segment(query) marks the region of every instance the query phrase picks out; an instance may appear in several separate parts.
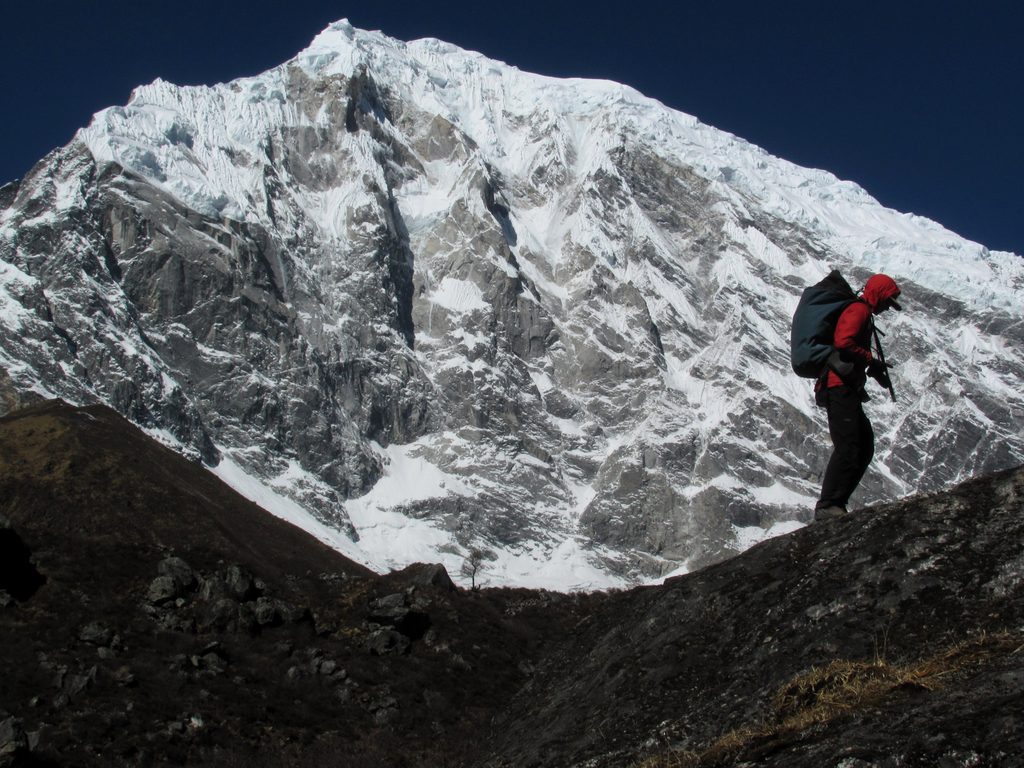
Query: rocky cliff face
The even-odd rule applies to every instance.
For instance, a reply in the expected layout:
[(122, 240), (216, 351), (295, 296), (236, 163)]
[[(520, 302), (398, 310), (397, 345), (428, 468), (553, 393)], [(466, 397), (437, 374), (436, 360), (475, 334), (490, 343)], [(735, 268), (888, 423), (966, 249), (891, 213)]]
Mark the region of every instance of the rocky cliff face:
[(875, 507), (766, 541), (735, 558), (657, 586), (573, 595), (528, 589), (457, 589), (440, 566), (419, 565), (383, 576), (372, 573), (243, 499), (196, 464), (157, 444), (106, 407), (44, 403), (0, 419), (0, 760), (0, 765), (409, 766), (623, 766), (708, 768), (712, 766), (1016, 768), (1024, 724), (1024, 469), (979, 479), (947, 492)]
[(0, 192), (0, 401), (8, 408), (41, 396), (107, 404), (211, 467), (274, 512), (340, 531), (353, 543), (346, 551), (377, 568), (441, 558), (454, 572), (471, 548), (485, 550), (491, 582), (576, 587), (619, 582), (716, 561), (769, 534), (806, 522), (827, 453), (826, 432), (804, 382), (788, 374), (787, 327), (800, 290), (835, 265), (856, 284), (875, 270), (891, 273), (902, 285), (908, 311), (886, 330), (901, 401), (871, 403), (880, 444), (861, 503), (937, 487), (1024, 461), (1021, 332), (1022, 261), (962, 240), (932, 222), (886, 210), (853, 185), (793, 166), (613, 83), (539, 78), (433, 40), (402, 43), (338, 22), (295, 59), (263, 75), (213, 87), (180, 88), (160, 81), (136, 90), (129, 105), (103, 111), (67, 145)]

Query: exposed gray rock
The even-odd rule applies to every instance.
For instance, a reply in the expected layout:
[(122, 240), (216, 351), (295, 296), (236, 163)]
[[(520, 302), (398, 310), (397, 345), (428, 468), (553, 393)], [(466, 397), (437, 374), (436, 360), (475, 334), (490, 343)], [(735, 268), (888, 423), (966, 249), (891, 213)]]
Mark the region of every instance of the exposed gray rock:
[(119, 686), (126, 687), (130, 687), (136, 685), (137, 681), (136, 677), (129, 666), (124, 665), (116, 669), (112, 674), (112, 678)]
[(0, 768), (17, 768), (24, 765), (29, 753), (29, 745), (28, 738), (22, 726), (21, 721), (12, 716), (0, 721)]
[(422, 638), (429, 628), (431, 623), (429, 617), (424, 610), (424, 606), (419, 604), (411, 605), (408, 596), (404, 593), (395, 593), (378, 599), (372, 602), (367, 617), (368, 621), (392, 627), (406, 637), (413, 640)]
[(283, 619), (281, 611), (276, 601), (270, 599), (265, 597), (259, 597), (256, 601), (254, 612), (254, 617), (257, 624), (264, 627), (269, 626), (275, 626), (281, 623)]
[(367, 640), (367, 649), (371, 655), (383, 656), (388, 655), (400, 655), (409, 651), (411, 641), (403, 634), (392, 629), (382, 628), (371, 631)]
[(401, 577), (412, 586), (432, 586), (451, 591), (457, 589), (444, 566), (440, 564), (433, 564), (415, 563), (401, 571)]
[(374, 722), (378, 725), (383, 725), (389, 723), (398, 715), (400, 707), (398, 700), (393, 696), (388, 688), (385, 686), (373, 693), (365, 695), (364, 700), (366, 709), (373, 717)]
[(60, 692), (55, 702), (57, 706), (79, 697), (86, 691), (93, 687), (96, 682), (98, 667), (93, 666), (87, 670), (80, 672), (70, 673), (62, 671), (58, 679), (58, 685)]
[(79, 639), (90, 644), (102, 647), (107, 647), (113, 644), (115, 635), (114, 631), (97, 621), (93, 621), (80, 628), (78, 634)]
[(186, 561), (179, 557), (172, 556), (164, 559), (158, 565), (158, 573), (162, 576), (166, 576), (172, 579), (179, 590), (190, 590), (195, 588), (198, 582), (196, 575), (192, 569)]
[(203, 628), (221, 630), (231, 630), (237, 628), (240, 617), (240, 608), (237, 602), (228, 598), (221, 598), (214, 601), (205, 607), (200, 623)]
[(198, 595), (202, 600), (210, 601), (229, 596), (229, 589), (223, 577), (217, 573), (200, 579), (200, 585)]
[(370, 606), (369, 621), (386, 624), (395, 624), (406, 616), (409, 612), (406, 595), (402, 593), (395, 593), (373, 601)]
[(194, 669), (213, 675), (223, 674), (226, 667), (224, 659), (219, 654), (212, 652), (189, 656), (189, 662)]
[(319, 659), (315, 661), (314, 668), (315, 675), (316, 674), (330, 677), (338, 671), (338, 663), (332, 659)]
[(147, 598), (149, 602), (155, 605), (163, 605), (175, 599), (180, 593), (180, 588), (172, 577), (168, 576), (158, 576), (151, 583), (147, 592)]
[(224, 580), (228, 591), (230, 595), (239, 601), (247, 601), (255, 599), (259, 595), (259, 590), (252, 575), (246, 572), (239, 567), (232, 565), (226, 571)]

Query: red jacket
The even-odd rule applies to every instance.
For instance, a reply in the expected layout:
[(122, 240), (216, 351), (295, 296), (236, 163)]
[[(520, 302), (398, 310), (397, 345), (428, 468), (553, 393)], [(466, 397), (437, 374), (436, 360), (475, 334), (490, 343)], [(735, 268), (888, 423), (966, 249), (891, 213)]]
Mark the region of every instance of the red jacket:
[(828, 373), (827, 386), (831, 388), (846, 384), (856, 388), (862, 387), (866, 381), (866, 368), (873, 359), (871, 349), (872, 315), (877, 307), (885, 300), (900, 295), (900, 290), (892, 278), (883, 274), (877, 274), (869, 278), (861, 295), (861, 299), (850, 304), (841, 314), (836, 325), (833, 344), (840, 352), (844, 360), (854, 363), (854, 371), (844, 381), (833, 370)]

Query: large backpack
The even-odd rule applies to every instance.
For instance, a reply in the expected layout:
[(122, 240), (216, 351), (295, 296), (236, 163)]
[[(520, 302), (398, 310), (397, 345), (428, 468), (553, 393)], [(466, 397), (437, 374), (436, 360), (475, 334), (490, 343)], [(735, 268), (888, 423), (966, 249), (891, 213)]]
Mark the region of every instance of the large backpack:
[(793, 317), (791, 333), (791, 362), (794, 372), (801, 377), (816, 378), (822, 375), (834, 350), (833, 343), (836, 324), (842, 311), (859, 298), (838, 270), (833, 270), (820, 282), (805, 289)]

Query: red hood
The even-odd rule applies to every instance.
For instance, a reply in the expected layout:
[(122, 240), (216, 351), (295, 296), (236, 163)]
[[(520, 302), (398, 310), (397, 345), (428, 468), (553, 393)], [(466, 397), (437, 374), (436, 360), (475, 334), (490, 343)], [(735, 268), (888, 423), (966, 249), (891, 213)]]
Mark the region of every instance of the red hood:
[(900, 290), (895, 281), (887, 275), (883, 274), (876, 274), (869, 278), (862, 292), (862, 299), (869, 304), (873, 310), (878, 307), (880, 303), (890, 298), (897, 298), (900, 294)]

